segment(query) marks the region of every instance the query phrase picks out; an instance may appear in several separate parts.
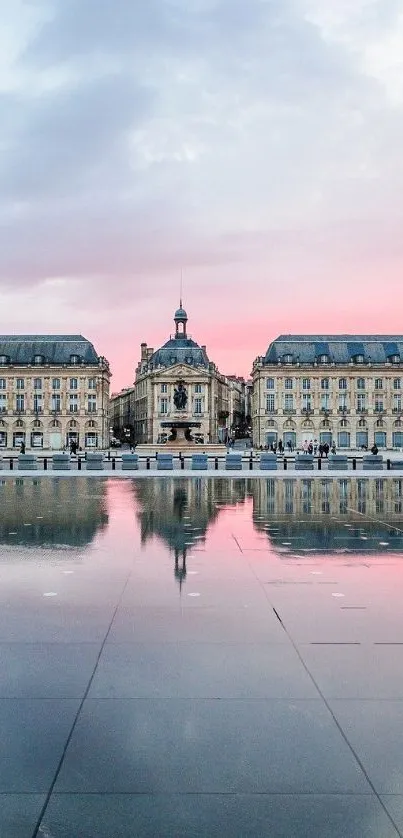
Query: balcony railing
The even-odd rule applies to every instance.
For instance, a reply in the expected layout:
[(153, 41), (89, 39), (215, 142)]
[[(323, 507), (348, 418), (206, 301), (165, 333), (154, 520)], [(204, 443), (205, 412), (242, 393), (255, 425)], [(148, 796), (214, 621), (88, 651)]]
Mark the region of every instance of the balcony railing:
[(309, 415), (314, 413), (314, 409), (311, 407), (303, 407), (302, 409), (302, 413), (305, 415)]
[(359, 414), (368, 414), (368, 408), (361, 407), (357, 407), (356, 412)]
[(13, 415), (24, 415), (26, 414), (26, 410), (24, 409), (16, 409), (14, 410), (13, 411)]
[(283, 410), (283, 413), (286, 414), (296, 414), (296, 412), (297, 412), (295, 408), (286, 408), (286, 406)]
[(278, 410), (273, 408), (274, 409), (266, 408), (265, 413), (268, 414), (272, 414), (270, 415), (277, 414), (278, 412)]

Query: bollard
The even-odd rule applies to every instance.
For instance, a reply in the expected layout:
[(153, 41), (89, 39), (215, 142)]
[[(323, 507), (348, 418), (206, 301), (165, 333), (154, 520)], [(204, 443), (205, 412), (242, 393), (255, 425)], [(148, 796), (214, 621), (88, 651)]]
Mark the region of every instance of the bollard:
[(11, 456), (10, 459), (10, 470), (13, 470), (13, 460)]
[(322, 468), (322, 461), (320, 457), (318, 459), (318, 470), (319, 472)]
[(149, 470), (150, 470), (150, 459), (148, 456), (146, 459), (146, 469)]
[(44, 468), (45, 472), (47, 469), (47, 464), (48, 466), (47, 459), (45, 456), (44, 460), (44, 464), (43, 462)]
[(78, 457), (78, 463), (77, 461), (78, 470), (81, 470), (81, 459), (82, 458)]
[(284, 457), (283, 466), (284, 466), (284, 470), (287, 470), (288, 465), (287, 464), (287, 459), (288, 458)]
[(352, 469), (355, 470), (356, 470), (357, 465), (357, 461), (356, 458), (353, 458), (352, 463)]
[(253, 471), (253, 459), (251, 456), (249, 459), (249, 470)]
[(391, 468), (391, 460), (389, 459), (388, 458), (386, 462), (387, 468), (387, 470), (390, 470)]
[(218, 457), (215, 457), (215, 470), (218, 470)]
[(184, 470), (185, 465), (185, 461), (184, 457), (181, 456), (180, 459), (180, 466), (181, 470)]
[(110, 461), (111, 457), (110, 450), (108, 450), (108, 461)]
[(116, 460), (114, 456), (112, 459), (112, 470), (115, 470), (116, 468)]

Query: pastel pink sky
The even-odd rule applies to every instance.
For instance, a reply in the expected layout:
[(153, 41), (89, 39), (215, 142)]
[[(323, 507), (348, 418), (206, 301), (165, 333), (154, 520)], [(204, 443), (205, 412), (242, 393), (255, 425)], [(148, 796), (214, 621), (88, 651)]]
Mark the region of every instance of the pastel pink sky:
[(170, 337), (183, 269), (183, 301), (189, 316), (189, 331), (223, 372), (249, 376), (254, 358), (265, 352), (270, 341), (280, 333), (401, 333), (403, 242), (403, 84), (401, 66), (403, 43), (403, 0), (284, 0), (280, 3), (263, 0), (150, 0), (146, 3), (69, 0), (16, 0), (4, 11), (0, 39), (0, 108), (2, 131), (0, 179), (0, 333), (82, 333), (109, 359), (113, 373), (113, 391), (132, 383), (142, 340), (156, 348)]

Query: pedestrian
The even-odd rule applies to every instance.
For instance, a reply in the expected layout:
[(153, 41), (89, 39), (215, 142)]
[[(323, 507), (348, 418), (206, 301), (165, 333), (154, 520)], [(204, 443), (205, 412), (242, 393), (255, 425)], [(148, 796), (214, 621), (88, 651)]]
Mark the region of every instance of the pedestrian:
[(278, 447), (280, 455), (284, 454), (283, 453), (284, 448), (283, 443), (281, 440), (279, 440)]
[(308, 445), (308, 452), (311, 456), (313, 452), (313, 445), (311, 440)]
[(326, 458), (328, 457), (329, 449), (330, 451), (329, 444), (326, 442), (323, 446), (323, 450)]
[(320, 443), (319, 446), (318, 451), (319, 449), (319, 455), (321, 459), (323, 456), (324, 451), (324, 447), (322, 443)]
[(313, 453), (315, 457), (317, 455), (318, 447), (318, 443), (317, 439), (314, 439), (313, 448)]
[(374, 443), (371, 449), (371, 453), (374, 455), (377, 455), (378, 453), (378, 448), (375, 442)]
[(303, 445), (303, 452), (306, 454), (308, 451), (308, 442), (305, 438)]
[(331, 452), (334, 456), (336, 453), (336, 447), (334, 442), (333, 441), (331, 448)]
[(24, 440), (21, 441), (20, 450), (20, 454), (25, 454), (26, 450), (26, 448)]

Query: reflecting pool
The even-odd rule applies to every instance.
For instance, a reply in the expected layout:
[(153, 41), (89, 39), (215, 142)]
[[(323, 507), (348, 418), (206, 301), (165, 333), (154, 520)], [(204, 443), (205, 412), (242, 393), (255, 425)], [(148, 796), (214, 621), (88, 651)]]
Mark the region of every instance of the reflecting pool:
[(387, 838), (403, 834), (403, 626), (401, 596), (403, 565), (403, 481), (395, 478), (289, 479), (154, 478), (126, 480), (79, 477), (7, 478), (0, 481), (0, 723), (2, 735), (0, 754), (0, 834), (12, 838), (104, 838), (222, 836), (238, 838), (337, 838), (341, 836)]

